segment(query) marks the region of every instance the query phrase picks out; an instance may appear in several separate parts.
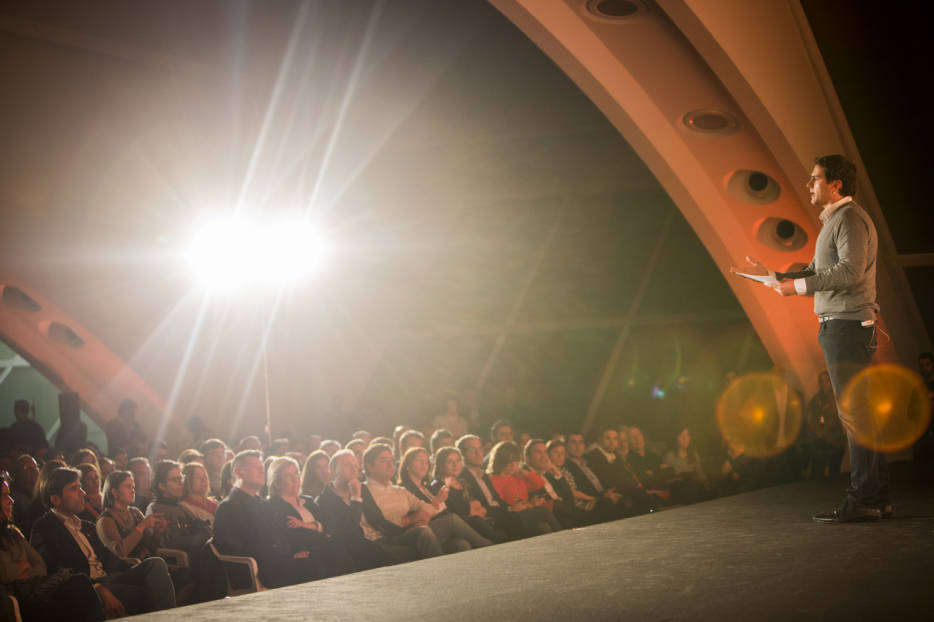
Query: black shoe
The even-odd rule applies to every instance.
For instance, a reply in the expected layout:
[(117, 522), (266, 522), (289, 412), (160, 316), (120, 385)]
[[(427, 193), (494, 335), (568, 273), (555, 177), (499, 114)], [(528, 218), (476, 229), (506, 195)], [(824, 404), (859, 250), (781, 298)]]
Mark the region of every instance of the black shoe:
[(842, 507), (833, 510), (829, 513), (823, 514), (816, 514), (812, 516), (812, 520), (819, 523), (838, 523), (876, 521), (882, 517), (882, 513), (879, 508), (868, 506), (847, 504)]

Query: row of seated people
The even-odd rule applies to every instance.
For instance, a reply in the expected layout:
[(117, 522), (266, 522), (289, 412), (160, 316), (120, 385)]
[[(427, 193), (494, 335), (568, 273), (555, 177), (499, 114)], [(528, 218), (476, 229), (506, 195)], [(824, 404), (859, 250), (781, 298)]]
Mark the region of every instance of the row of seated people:
[[(31, 539), (49, 554), (49, 538), (42, 535), (51, 514), (63, 522), (65, 496), (57, 487), (63, 471), (75, 476), (70, 508), (88, 543), (71, 534), (83, 554), (93, 550), (98, 560), (106, 558), (112, 572), (118, 572), (113, 560), (155, 559), (160, 547), (186, 550), (194, 566), (205, 541), (213, 535), (220, 552), (256, 557), (265, 586), (275, 587), (413, 559), (462, 550), (650, 511), (663, 500), (658, 491), (647, 488), (618, 454), (618, 431), (607, 429), (589, 453), (580, 433), (547, 442), (533, 439), (522, 449), (509, 440), (499, 440), (488, 454), (481, 438), (468, 434), (455, 442), (451, 434), (433, 434), (430, 456), (421, 433), (406, 430), (397, 438), (355, 439), (330, 456), (327, 447), (308, 456), (301, 468), (295, 456), (269, 456), (264, 464), (259, 450), (243, 450), (211, 477), (206, 452), (187, 450), (181, 457), (187, 464), (163, 459), (152, 471), (145, 457), (128, 461), (132, 472), (117, 470), (108, 474), (101, 491), (99, 468), (91, 456), (81, 454), (77, 472), (51, 460), (38, 473), (35, 498), (27, 507), (33, 514), (37, 501), (48, 510), (22, 527), (28, 533), (45, 524)], [(126, 603), (108, 588), (86, 554), (88, 572), (71, 550), (70, 568), (76, 574), (89, 574), (104, 612), (110, 616), (165, 606), (168, 599), (150, 602), (129, 597)], [(198, 577), (191, 567), (166, 569), (174, 602), (191, 602)], [(13, 498), (6, 487), (10, 508), (5, 525), (12, 534)], [(211, 499), (211, 479), (216, 479), (222, 501)], [(509, 438), (501, 425), (491, 440)], [(54, 574), (63, 564), (58, 560), (45, 565)], [(226, 445), (220, 444), (217, 454), (227, 457)], [(231, 476), (230, 489), (225, 489), (224, 472)], [(110, 553), (95, 553), (101, 546)]]

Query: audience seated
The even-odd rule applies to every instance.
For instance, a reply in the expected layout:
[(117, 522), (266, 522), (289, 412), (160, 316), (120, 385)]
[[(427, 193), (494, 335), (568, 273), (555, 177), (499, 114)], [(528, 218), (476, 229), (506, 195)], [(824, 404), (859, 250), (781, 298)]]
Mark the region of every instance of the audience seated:
[(357, 569), (366, 569), (389, 565), (398, 561), (407, 561), (416, 558), (415, 551), (406, 547), (401, 547), (402, 556), (396, 559), (384, 548), (366, 538), (362, 525), (363, 515), (362, 484), (360, 480), (360, 464), (350, 450), (345, 449), (336, 453), (331, 458), (329, 469), (332, 475), (332, 479), (316, 501), (326, 533), (342, 540)]
[[(94, 621), (104, 619), (100, 601), (93, 585), (87, 574), (74, 573), (67, 569), (60, 569), (51, 575), (47, 574), (46, 564), (38, 552), (33, 548), (13, 522), (15, 502), (11, 494), (10, 483), (4, 475), (0, 474), (0, 589), (0, 593), (12, 595), (18, 599), (22, 619), (28, 622), (40, 622), (46, 620)], [(5, 601), (0, 607), (7, 606)]]
[(319, 449), (325, 453), (329, 458), (343, 447), (341, 445), (337, 440), (329, 439), (322, 442)]
[[(525, 463), (520, 471), (532, 493), (538, 488), (542, 490), (546, 506), (550, 508), (564, 527), (569, 528), (590, 524), (597, 521), (589, 513), (581, 509), (575, 504), (573, 492), (562, 470), (552, 462), (545, 441), (541, 439), (530, 439), (525, 446), (524, 453)], [(560, 441), (551, 441), (557, 457), (564, 448), (564, 443)]]
[(183, 465), (194, 462), (204, 465), (204, 455), (196, 449), (190, 449), (190, 448), (181, 452), (178, 457), (178, 462)]
[(403, 457), (409, 448), (416, 447), (426, 448), (427, 444), (424, 436), (421, 432), (414, 430), (409, 430), (400, 437), (399, 444), (399, 455)]
[[(527, 537), (652, 511), (669, 491), (674, 503), (687, 503), (753, 489), (767, 482), (767, 461), (747, 457), (741, 443), (724, 441), (724, 453), (717, 455), (714, 482), (706, 476), (687, 429), (680, 430), (675, 446), (662, 458), (648, 450), (643, 432), (636, 426), (607, 426), (588, 452), (582, 434), (547, 434), (518, 446), (512, 439), (519, 433), (508, 420), (497, 420), (490, 429), (490, 442), (468, 433), (454, 439), (459, 415), (454, 402), (435, 422), (431, 440), (408, 426), (396, 426), (392, 438), (357, 431), (346, 445), (314, 435), (293, 439), (284, 434), (270, 443), (264, 465), (260, 438), (245, 436), (236, 446), (246, 448), (234, 457), (224, 441), (215, 437), (181, 451), (178, 462), (163, 460), (151, 464), (140, 448), (157, 457), (169, 449), (164, 442), (135, 438), (129, 454), (119, 443), (111, 448), (112, 461), (83, 440), (71, 456), (76, 469), (67, 469), (53, 451), (44, 465), (32, 456), (3, 453), (3, 466), (14, 471), (13, 483), (3, 482), (4, 514), (0, 526), (0, 553), (4, 589), (22, 595), (26, 620), (58, 616), (48, 599), (30, 600), (28, 580), (50, 594), (61, 588), (60, 603), (91, 594), (92, 606), (81, 606), (68, 619), (94, 619), (161, 608), (189, 600), (196, 574), (202, 579), (216, 567), (202, 561), (203, 544), (212, 533), (219, 552), (255, 557), (265, 587), (277, 587)], [(807, 427), (813, 477), (824, 473), (827, 459), (817, 441), (826, 441), (826, 415), (835, 404), (821, 393), (809, 405)], [(203, 570), (186, 574), (173, 562), (168, 575), (157, 551), (177, 548), (187, 551), (189, 563)], [(39, 556), (30, 556), (27, 538), (33, 538)], [(69, 444), (81, 436), (72, 429), (64, 435)], [(26, 537), (8, 523), (15, 518)], [(829, 462), (840, 464), (836, 453)]]
[(481, 504), (487, 517), (492, 518), (495, 528), (500, 539), (515, 539), (539, 534), (538, 523), (532, 523), (534, 529), (527, 529), (520, 517), (520, 513), (513, 512), (499, 495), (483, 466), (484, 456), (483, 443), (479, 437), (469, 434), (458, 439), (457, 446), (464, 459), (464, 467), (458, 478), (464, 486), (466, 496), (472, 501), (476, 500)]
[(148, 458), (142, 457), (135, 457), (127, 462), (127, 469), (133, 474), (137, 495), (133, 505), (141, 511), (145, 513), (154, 497), (151, 489), (152, 477), (152, 470)]
[[(224, 465), (227, 461), (227, 445), (222, 440), (215, 438), (207, 440), (200, 445), (198, 449), (204, 457), (204, 464), (209, 476), (211, 494), (216, 497), (221, 493), (221, 471)], [(142, 485), (137, 478), (138, 486)]]
[(443, 447), (450, 447), (454, 445), (455, 438), (451, 431), (442, 428), (434, 431), (430, 438), (429, 443), (430, 454), (433, 456)]
[(22, 531), (28, 532), (28, 529), (23, 529), (28, 509), (33, 500), (33, 496), (39, 475), (39, 468), (37, 462), (31, 455), (23, 454), (18, 457), (13, 465), (11, 491), (12, 498), (19, 510), (15, 516), (15, 524)]
[(94, 526), (76, 516), (84, 507), (84, 494), (79, 480), (81, 472), (68, 468), (58, 468), (50, 475), (44, 498), (46, 505), (53, 508), (33, 524), (31, 543), (42, 557), (49, 572), (54, 573), (63, 568), (89, 576), (93, 582), (108, 617), (117, 617), (125, 613), (135, 614), (175, 607), (175, 591), (164, 560), (155, 556), (135, 564), (120, 558), (102, 543)]
[(763, 466), (763, 461), (747, 455), (743, 444), (735, 441), (725, 440), (725, 449), (722, 456), (720, 472), (714, 485), (717, 494), (723, 496), (753, 490), (761, 485)]
[(287, 544), (280, 531), (271, 528), (271, 514), (267, 500), (259, 495), (265, 484), (265, 472), (260, 452), (253, 450), (244, 450), (237, 454), (232, 462), (234, 484), (229, 494), (219, 505), (215, 516), (214, 529), (214, 542), (220, 553), (253, 557), (258, 564), (260, 581), (267, 587), (278, 587), (318, 579), (316, 564), (308, 562), (308, 554), (301, 552), (290, 554)]
[(269, 490), (270, 529), (287, 544), (287, 553), (304, 557), (314, 568), (313, 573), (316, 578), (324, 578), (347, 573), (355, 570), (340, 541), (325, 532), (323, 524), (319, 519), (320, 512), (313, 499), (300, 493), (301, 485), (298, 462), (288, 457), (277, 457), (269, 466), (266, 479)]
[(205, 522), (212, 528), (218, 502), (209, 496), (210, 483), (206, 468), (199, 462), (189, 462), (182, 467), (183, 486), (182, 490), (181, 505), (197, 519)]
[(674, 447), (665, 453), (662, 462), (672, 470), (672, 480), (667, 483), (672, 493), (672, 501), (676, 503), (693, 503), (708, 497), (711, 485), (703, 469), (700, 456), (691, 446), (691, 438), (690, 431), (686, 428), (682, 428), (676, 437)]
[[(629, 514), (631, 506), (615, 488), (604, 486), (597, 475), (591, 470), (584, 456), (586, 452), (586, 444), (582, 434), (575, 432), (567, 435), (566, 448), (566, 458), (561, 466), (575, 499), (575, 504), (587, 511), (595, 511), (608, 518), (620, 518)], [(555, 455), (551, 458), (555, 462)]]
[(311, 453), (306, 459), (302, 469), (301, 478), (301, 493), (312, 498), (317, 498), (322, 492), (331, 479), (331, 475), (329, 471), (329, 464), (332, 457), (326, 452), (320, 449)]
[(31, 537), (31, 533), (32, 525), (44, 514), (49, 510), (45, 503), (45, 493), (51, 473), (58, 469), (66, 466), (65, 461), (54, 459), (50, 459), (40, 469), (34, 490), (32, 500), (26, 511), (26, 516), (20, 526), (22, 531), (27, 538)]
[(106, 479), (103, 491), (102, 512), (96, 523), (96, 531), (102, 543), (119, 557), (143, 559), (154, 556), (159, 545), (159, 537), (165, 530), (167, 525), (163, 517), (157, 513), (144, 516), (139, 509), (132, 505), (136, 497), (133, 475), (127, 471), (115, 471)]
[(102, 510), (102, 502), (101, 481), (100, 472), (96, 464), (84, 462), (77, 465), (76, 467), (81, 473), (80, 482), (86, 496), (84, 510), (77, 514), (79, 518), (95, 524), (100, 515)]
[(423, 558), (441, 555), (444, 551), (435, 533), (428, 525), (432, 515), (430, 504), (420, 500), (407, 490), (391, 483), (396, 474), (395, 463), (390, 446), (375, 442), (364, 453), (364, 463), (367, 479), (361, 490), (364, 518), (363, 529), (367, 539), (374, 541), (394, 557), (407, 554), (399, 550), (407, 548), (415, 551), (418, 556)]
[(492, 517), (487, 516), (487, 511), (480, 500), (471, 498), (471, 494), (460, 478), (465, 465), (459, 448), (446, 446), (441, 448), (434, 456), (434, 468), (432, 476), (432, 481), (428, 488), (435, 495), (439, 494), (442, 488), (446, 487), (449, 492), (445, 501), (448, 510), (454, 512), (470, 525), (477, 533), (494, 542), (498, 542), (504, 539), (503, 535), (497, 533), (495, 524)]
[(545, 498), (541, 494), (529, 495), (529, 479), (518, 477), (521, 452), (516, 444), (509, 441), (503, 441), (494, 446), (489, 456), (488, 474), (493, 485), (499, 495), (512, 512), (518, 512), (521, 520), (526, 528), (539, 534), (562, 530), (563, 527), (546, 504)]
[(421, 447), (412, 447), (405, 453), (397, 475), (397, 482), (421, 501), (429, 504), (427, 511), (432, 515), (429, 524), (446, 552), (456, 552), (489, 545), (493, 543), (478, 533), (458, 515), (447, 510), (446, 501), (450, 490), (446, 485), (442, 485), (435, 495), (429, 490), (426, 483), (430, 468), (430, 462), (427, 450)]
[(612, 427), (607, 427), (602, 432), (594, 448), (586, 454), (586, 462), (589, 467), (605, 487), (612, 488), (623, 496), (623, 502), (633, 514), (637, 514), (651, 511), (656, 501), (646, 493), (642, 484), (617, 452), (619, 445), (619, 435), (618, 430)]
[(358, 461), (358, 464), (363, 465), (363, 455), (369, 443), (360, 438), (354, 438), (345, 445), (345, 449), (352, 451)]
[(179, 463), (169, 460), (163, 460), (157, 464), (153, 475), (152, 488), (155, 497), (146, 511), (146, 515), (161, 515), (167, 523), (167, 528), (158, 535), (160, 548), (180, 549), (186, 552), (191, 562), (196, 559), (203, 545), (213, 535), (210, 522), (196, 517), (181, 501), (183, 493), (183, 478)]

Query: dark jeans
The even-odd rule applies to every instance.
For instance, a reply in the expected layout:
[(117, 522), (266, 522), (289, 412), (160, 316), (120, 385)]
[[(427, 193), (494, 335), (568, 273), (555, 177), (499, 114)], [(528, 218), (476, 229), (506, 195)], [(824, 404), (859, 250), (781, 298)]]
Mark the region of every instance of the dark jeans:
[(840, 396), (848, 382), (860, 371), (870, 365), (875, 346), (875, 326), (862, 326), (860, 320), (830, 320), (821, 323), (819, 331), (819, 343), (824, 353), (828, 371), (837, 401), (838, 413), (847, 436), (850, 464), (850, 484), (846, 491), (848, 503), (873, 506), (881, 506), (889, 502), (889, 473), (885, 455), (871, 445), (867, 447), (857, 441), (854, 431), (858, 429), (862, 436), (872, 436), (877, 430), (868, 404), (862, 395), (853, 394), (846, 412), (840, 406)]
[(124, 606), (128, 615), (132, 615), (176, 607), (174, 587), (165, 562), (162, 558), (154, 557), (145, 560), (124, 571), (111, 573), (97, 580), (108, 588)]

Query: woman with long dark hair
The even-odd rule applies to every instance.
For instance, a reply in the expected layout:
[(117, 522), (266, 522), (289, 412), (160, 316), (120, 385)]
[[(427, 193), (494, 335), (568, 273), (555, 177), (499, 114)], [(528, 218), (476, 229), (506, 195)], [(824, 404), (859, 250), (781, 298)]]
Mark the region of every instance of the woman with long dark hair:
[(426, 484), (430, 467), (428, 451), (422, 447), (410, 447), (405, 453), (399, 467), (398, 474), (399, 485), (405, 488), (417, 497), (431, 506), (433, 515), (429, 524), (444, 549), (449, 552), (467, 550), (492, 544), (490, 539), (480, 534), (457, 514), (449, 511), (446, 502), (451, 490), (443, 484), (437, 493), (431, 493)]

